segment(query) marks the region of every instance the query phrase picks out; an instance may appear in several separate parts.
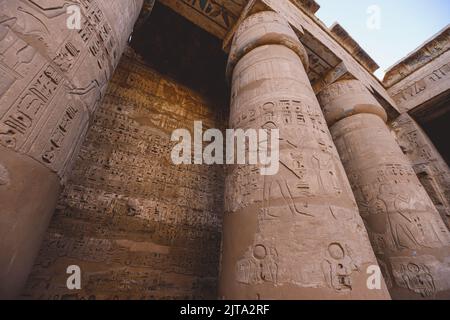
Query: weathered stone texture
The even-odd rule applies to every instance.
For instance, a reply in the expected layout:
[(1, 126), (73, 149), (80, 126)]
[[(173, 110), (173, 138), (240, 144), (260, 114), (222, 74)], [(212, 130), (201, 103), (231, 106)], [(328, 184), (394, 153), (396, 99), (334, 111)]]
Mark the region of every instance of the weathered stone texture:
[(440, 213), (443, 220), (450, 230), (450, 170), (447, 164), (432, 143), (425, 133), (420, 127), (407, 113), (398, 118), (392, 123), (392, 127), (397, 137), (397, 140), (402, 150), (412, 163), (414, 170), (420, 181), (426, 190), (434, 204)]
[(0, 1), (0, 40), (2, 80), (0, 111), (1, 118), (0, 131), (0, 142), (4, 146), (33, 157), (59, 175), (63, 176), (88, 127), (89, 119), (99, 103), (114, 69), (118, 62), (139, 11), (142, 0), (119, 1), (93, 0), (84, 0), (79, 2), (83, 17), (80, 31), (68, 29), (66, 9), (73, 1), (32, 1), (25, 4), (20, 1)]
[[(217, 297), (216, 284), (219, 264), (223, 201), (223, 175), (221, 167), (198, 166), (174, 166), (170, 159), (171, 148), (170, 135), (173, 130), (180, 127), (192, 128), (194, 120), (203, 120), (205, 126), (222, 128), (223, 123), (212, 106), (205, 103), (202, 97), (153, 71), (138, 61), (130, 54), (123, 58), (106, 94), (105, 101), (97, 112), (93, 123), (57, 209), (24, 295), (28, 298), (50, 299), (83, 298), (112, 299), (179, 299), (183, 298), (212, 299)], [(71, 264), (80, 265), (83, 275), (82, 290), (75, 293), (66, 290), (66, 269)]]
[(372, 73), (379, 69), (379, 66), (367, 53), (350, 35), (339, 23), (334, 23), (330, 28), (330, 30), (333, 35), (345, 49), (367, 69), (371, 73)]
[(437, 58), (450, 49), (450, 24), (446, 26), (439, 32), (413, 52), (409, 54), (403, 59), (387, 70), (386, 74), (383, 80), (384, 87), (390, 88), (403, 80), (407, 77), (415, 73), (420, 69), (425, 66), (434, 62)]
[(383, 290), (367, 291), (366, 278), (366, 268), (377, 263), (345, 173), (302, 62), (307, 62), (307, 55), (295, 34), (284, 19), (274, 12), (263, 12), (248, 17), (236, 33), (230, 56), (232, 80), (232, 94), (230, 127), (245, 129), (280, 129), (280, 171), (274, 176), (261, 176), (259, 166), (241, 165), (230, 167), (226, 180), (226, 187), (222, 271), (219, 296), (231, 299), (338, 299), (390, 298), (383, 283)]
[(388, 92), (396, 102), (401, 113), (409, 112), (438, 96), (442, 94), (449, 93), (450, 89), (450, 51), (447, 51), (432, 61), (389, 88)]
[[(357, 80), (344, 80), (333, 84), (321, 92), (319, 96), (333, 137), (350, 181), (359, 207), (360, 213), (364, 220), (375, 252), (379, 260), (392, 296), (396, 299), (419, 298), (448, 298), (450, 294), (450, 235), (437, 210), (416, 175), (410, 162), (403, 153), (385, 122), (386, 118), (382, 108), (363, 85)], [(335, 117), (328, 117), (330, 110), (340, 110), (342, 116), (337, 123)]]
[[(424, 124), (438, 119), (445, 124), (450, 106), (450, 30), (449, 26), (389, 70), (382, 85), (371, 73), (378, 66), (338, 23), (329, 29), (314, 14), (320, 6), (313, 0), (21, 0), (0, 0), (0, 299), (17, 297), (25, 285), (22, 298), (49, 299), (372, 299), (425, 299), (450, 298), (450, 169), (420, 126), (426, 130), (447, 160), (447, 156), (436, 133)], [(230, 129), (280, 129), (280, 171), (273, 176), (261, 176), (261, 166), (249, 165), (221, 166), (173, 165), (170, 154), (175, 143), (169, 140), (174, 129), (193, 128), (194, 121), (202, 121), (204, 128), (224, 129), (229, 110)], [(381, 290), (367, 289), (367, 267), (379, 265), (385, 274)], [(70, 264), (82, 267), (82, 291), (68, 291), (66, 284)], [(68, 30), (66, 9), (73, 4), (81, 7), (82, 19), (81, 30)], [(119, 62), (135, 26), (132, 45), (144, 58), (139, 57), (131, 48)], [(225, 72), (231, 83), (231, 108), (225, 107), (229, 96), (223, 77)], [(226, 72), (226, 54), (230, 49)]]
[[(59, 0), (8, 1), (0, 0), (0, 123), (0, 161), (4, 162), (11, 157), (16, 157), (15, 161), (0, 164), (10, 172), (11, 179), (27, 179), (27, 183), (23, 184), (23, 180), (14, 181), (1, 187), (2, 197), (10, 199), (0, 205), (0, 233), (3, 247), (0, 253), (0, 297), (12, 297), (18, 294), (30, 268), (45, 227), (53, 211), (50, 205), (58, 195), (59, 181), (68, 171), (86, 133), (92, 114), (100, 102), (109, 80), (119, 60), (142, 5), (142, 0), (81, 0), (77, 1)], [(76, 4), (80, 7), (82, 17), (81, 31), (68, 29), (67, 7)], [(23, 172), (30, 172), (30, 177), (24, 177)], [(34, 207), (25, 201), (33, 201)], [(4, 148), (15, 151), (15, 155)]]

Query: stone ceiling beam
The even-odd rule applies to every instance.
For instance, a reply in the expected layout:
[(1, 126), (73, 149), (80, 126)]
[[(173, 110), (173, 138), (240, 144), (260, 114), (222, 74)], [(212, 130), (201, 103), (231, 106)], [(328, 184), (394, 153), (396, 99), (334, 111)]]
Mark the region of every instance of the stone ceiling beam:
[(330, 30), (337, 40), (339, 40), (341, 45), (355, 57), (370, 73), (372, 73), (379, 69), (379, 66), (367, 53), (350, 35), (340, 24), (336, 22), (331, 26)]
[[(278, 13), (287, 20), (304, 44), (312, 62), (312, 67), (308, 75), (313, 84), (341, 63), (345, 65), (348, 71), (366, 87), (370, 92), (375, 93), (384, 100), (389, 113), (399, 113), (396, 104), (383, 85), (372, 73), (378, 66), (360, 46), (342, 28), (337, 25), (331, 30), (313, 14), (320, 8), (315, 1), (279, 0), (234, 0), (230, 1), (216, 0), (195, 1), (183, 0), (159, 0), (160, 2), (220, 39), (224, 39), (223, 46), (224, 50), (228, 52), (232, 38), (241, 21), (250, 14), (269, 9)], [(314, 65), (314, 61), (318, 62), (316, 69)]]

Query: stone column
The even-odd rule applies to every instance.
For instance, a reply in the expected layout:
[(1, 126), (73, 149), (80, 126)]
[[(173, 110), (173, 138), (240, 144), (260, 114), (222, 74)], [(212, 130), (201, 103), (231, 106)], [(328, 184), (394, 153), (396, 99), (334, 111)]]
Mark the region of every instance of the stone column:
[[(120, 58), (144, 0), (79, 0), (79, 5), (73, 6), (78, 1), (0, 1), (0, 298), (11, 298), (18, 295), (26, 280), (38, 251), (44, 234), (55, 207), (61, 184), (79, 148), (93, 113), (101, 100), (111, 76)], [(76, 23), (80, 16), (81, 24)]]
[(450, 298), (450, 260), (449, 233), (428, 195), (419, 181), (410, 163), (403, 153), (386, 124), (387, 116), (383, 108), (364, 86), (357, 80), (344, 80), (332, 84), (318, 95), (328, 124), (350, 181), (375, 252), (384, 271), (386, 283), (390, 288), (391, 296), (397, 299)]
[(392, 128), (397, 137), (397, 141), (400, 145), (403, 152), (411, 162), (415, 172), (440, 214), (449, 229), (450, 229), (450, 170), (447, 164), (433, 144), (427, 135), (409, 114), (403, 114), (392, 123)]
[(369, 290), (367, 286), (367, 267), (377, 263), (344, 170), (306, 73), (308, 55), (294, 32), (283, 18), (275, 12), (261, 12), (247, 18), (237, 30), (230, 55), (228, 75), (232, 75), (232, 94), (230, 126), (235, 129), (280, 129), (280, 168), (277, 174), (272, 176), (261, 176), (259, 166), (239, 165), (229, 168), (226, 185), (223, 250), (219, 297), (229, 299), (390, 299), (383, 280), (381, 290)]

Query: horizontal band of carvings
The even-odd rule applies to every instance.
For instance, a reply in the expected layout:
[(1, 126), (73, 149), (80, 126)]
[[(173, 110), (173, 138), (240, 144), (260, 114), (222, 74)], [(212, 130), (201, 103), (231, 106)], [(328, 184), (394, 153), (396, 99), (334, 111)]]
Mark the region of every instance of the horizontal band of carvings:
[(402, 113), (407, 112), (417, 107), (429, 102), (435, 97), (448, 91), (450, 80), (450, 50), (439, 56), (439, 57), (400, 81), (387, 90), (397, 104), (399, 109)]
[(442, 30), (424, 43), (424, 44), (387, 70), (384, 78), (383, 83), (386, 88), (390, 88), (410, 76), (415, 72), (424, 67), (435, 60), (450, 49), (450, 23)]
[(342, 80), (332, 84), (320, 92), (318, 96), (321, 105), (328, 125), (331, 126), (341, 120), (354, 115), (364, 113), (377, 115), (385, 122), (387, 122), (388, 117), (385, 110), (364, 86), (359, 80)]
[(309, 64), (308, 54), (295, 33), (286, 21), (277, 12), (267, 11), (252, 15), (242, 22), (237, 31), (234, 38), (229, 57), (226, 74), (228, 79), (231, 79), (235, 67), (242, 58), (251, 51), (259, 47), (267, 45), (283, 45), (294, 51), (300, 58), (306, 70), (308, 70)]

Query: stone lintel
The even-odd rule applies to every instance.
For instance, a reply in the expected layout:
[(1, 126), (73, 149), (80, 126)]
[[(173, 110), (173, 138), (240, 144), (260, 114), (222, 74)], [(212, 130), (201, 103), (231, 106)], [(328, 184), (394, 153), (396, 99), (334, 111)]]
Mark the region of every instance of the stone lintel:
[(431, 62), (450, 49), (450, 23), (438, 33), (404, 58), (388, 69), (384, 78), (383, 82), (386, 88), (389, 88), (396, 84), (424, 66)]
[[(450, 92), (450, 49), (408, 75), (388, 89), (388, 91), (396, 103), (401, 113), (408, 112), (418, 107), (420, 107), (434, 100), (437, 96), (446, 95)], [(427, 59), (427, 55), (423, 51), (424, 59)], [(450, 45), (450, 41), (449, 40), (447, 45)]]
[(315, 14), (320, 8), (320, 6), (316, 1), (312, 0), (292, 0), (293, 3), (300, 8), (304, 9), (306, 11), (311, 14)]
[(350, 35), (339, 23), (335, 22), (331, 27), (330, 30), (333, 35), (337, 41), (353, 55), (366, 69), (372, 73), (379, 69), (379, 66), (369, 55)]

